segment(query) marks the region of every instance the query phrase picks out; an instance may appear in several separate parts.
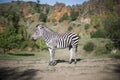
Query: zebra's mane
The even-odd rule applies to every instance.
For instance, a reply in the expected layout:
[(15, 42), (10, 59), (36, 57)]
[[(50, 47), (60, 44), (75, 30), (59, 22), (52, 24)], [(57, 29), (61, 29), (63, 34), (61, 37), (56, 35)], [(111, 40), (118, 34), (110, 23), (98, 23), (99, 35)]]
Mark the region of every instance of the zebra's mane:
[(53, 32), (53, 30), (47, 27), (44, 27), (44, 29), (50, 32)]
[(45, 26), (44, 25), (44, 29), (49, 32), (54, 33), (55, 33), (53, 30)]

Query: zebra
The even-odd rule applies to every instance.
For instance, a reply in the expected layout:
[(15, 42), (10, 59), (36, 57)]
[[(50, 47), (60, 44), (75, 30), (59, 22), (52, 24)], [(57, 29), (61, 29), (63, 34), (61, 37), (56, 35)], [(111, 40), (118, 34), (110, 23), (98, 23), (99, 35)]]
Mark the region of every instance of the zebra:
[(47, 46), (50, 54), (50, 60), (49, 65), (52, 66), (56, 65), (58, 63), (54, 60), (55, 56), (54, 53), (55, 55), (55, 49), (58, 48), (67, 48), (68, 46), (70, 53), (69, 63), (70, 65), (73, 61), (74, 58), (74, 62), (76, 65), (77, 61), (76, 56), (78, 43), (79, 41), (79, 36), (77, 34), (73, 33), (69, 32), (71, 33), (59, 34), (57, 33), (43, 25), (39, 24), (36, 26), (36, 29), (33, 35), (32, 34), (32, 39), (35, 41), (41, 37), (45, 40)]

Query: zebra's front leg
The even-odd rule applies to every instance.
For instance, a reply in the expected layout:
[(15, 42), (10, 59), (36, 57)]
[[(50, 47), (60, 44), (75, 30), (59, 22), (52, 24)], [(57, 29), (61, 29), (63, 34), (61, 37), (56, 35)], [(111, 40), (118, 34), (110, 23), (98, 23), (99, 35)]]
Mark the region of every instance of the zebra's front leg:
[(58, 63), (54, 60), (55, 54), (55, 49), (49, 48), (50, 55), (50, 59), (49, 66), (54, 66)]

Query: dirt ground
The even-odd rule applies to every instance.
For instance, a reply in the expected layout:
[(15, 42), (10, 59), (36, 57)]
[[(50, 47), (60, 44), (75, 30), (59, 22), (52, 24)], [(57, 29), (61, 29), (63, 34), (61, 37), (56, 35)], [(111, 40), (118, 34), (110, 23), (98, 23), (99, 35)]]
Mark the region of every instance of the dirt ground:
[[(67, 64), (69, 63), (65, 60), (62, 60), (65, 58), (58, 60), (57, 59), (58, 63), (56, 66), (48, 66), (49, 59), (27, 59), (9, 60), (0, 60), (0, 80), (120, 80), (120, 60), (117, 60), (109, 58), (101, 58), (95, 59), (97, 58), (87, 58), (80, 60), (80, 58), (78, 58), (78, 60), (77, 64), (71, 63), (73, 64)], [(62, 56), (66, 56), (66, 53), (65, 55), (61, 54), (57, 54), (56, 58), (61, 58)]]

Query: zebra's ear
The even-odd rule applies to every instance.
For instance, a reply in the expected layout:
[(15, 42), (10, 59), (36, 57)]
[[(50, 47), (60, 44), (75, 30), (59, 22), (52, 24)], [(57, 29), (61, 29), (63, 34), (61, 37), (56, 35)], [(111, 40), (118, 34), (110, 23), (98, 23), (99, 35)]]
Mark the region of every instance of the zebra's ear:
[(37, 24), (39, 25), (36, 25), (37, 28), (40, 24)]
[(40, 25), (39, 24), (38, 29), (43, 29), (44, 27)]

